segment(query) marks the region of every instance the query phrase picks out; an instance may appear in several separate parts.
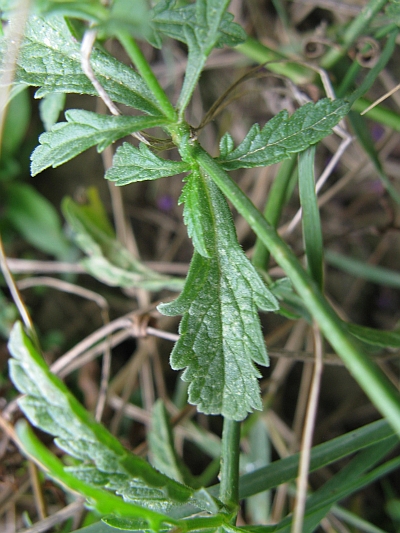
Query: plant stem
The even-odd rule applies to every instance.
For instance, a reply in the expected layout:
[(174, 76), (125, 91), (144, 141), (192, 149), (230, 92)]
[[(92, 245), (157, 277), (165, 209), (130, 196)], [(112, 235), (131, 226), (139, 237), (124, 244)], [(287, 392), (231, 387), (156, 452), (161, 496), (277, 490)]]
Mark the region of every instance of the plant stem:
[(129, 57), (137, 69), (139, 73), (146, 82), (149, 88), (156, 98), (160, 108), (166, 117), (173, 122), (177, 122), (177, 115), (174, 108), (158, 81), (150, 67), (141, 50), (135, 40), (127, 33), (123, 31), (119, 31), (117, 36), (119, 41), (125, 49)]
[(381, 370), (362, 351), (358, 349), (349, 337), (343, 323), (326, 300), (308, 273), (304, 270), (291, 250), (266, 220), (250, 200), (230, 178), (227, 174), (198, 144), (193, 146), (193, 155), (205, 171), (210, 175), (217, 185), (237, 210), (247, 221), (256, 234), (268, 248), (275, 259), (290, 278), (295, 288), (313, 317), (319, 325), (325, 336), (340, 356), (351, 373), (377, 408), (385, 416), (400, 436), (400, 400), (399, 393), (383, 374)]
[(239, 480), (239, 456), (240, 434), (240, 422), (224, 418), (222, 440), (220, 477), (221, 481), (220, 486), (219, 498), (229, 509), (237, 511), (239, 498), (238, 492)]
[(341, 49), (331, 48), (322, 59), (320, 64), (322, 68), (327, 69), (331, 68), (346, 52), (353, 43), (379, 11), (386, 5), (387, 0), (370, 0), (368, 4), (363, 9), (360, 14), (356, 17), (348, 27), (342, 39)]

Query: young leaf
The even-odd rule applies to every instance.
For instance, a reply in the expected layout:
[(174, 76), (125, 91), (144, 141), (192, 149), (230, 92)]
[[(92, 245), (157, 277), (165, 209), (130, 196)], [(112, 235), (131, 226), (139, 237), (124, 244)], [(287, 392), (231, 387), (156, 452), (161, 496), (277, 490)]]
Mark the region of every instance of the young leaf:
[(42, 99), (39, 103), (39, 107), (40, 117), (44, 126), (45, 131), (49, 131), (56, 123), (62, 110), (64, 109), (66, 97), (65, 93), (58, 93), (54, 92), (49, 94)]
[[(152, 10), (152, 24), (155, 30), (173, 39), (181, 41), (187, 45), (189, 44), (186, 31), (183, 30), (185, 26), (191, 27), (193, 32), (195, 27), (196, 15), (196, 6), (192, 4), (176, 7), (177, 3), (176, 0), (160, 0)], [(215, 45), (217, 47), (228, 46), (232, 47), (242, 43), (246, 40), (247, 36), (241, 26), (232, 22), (234, 16), (229, 13), (224, 13), (220, 22), (218, 39)], [(156, 41), (155, 46), (161, 47), (161, 41)]]
[[(57, 92), (98, 95), (88, 77), (82, 72), (81, 63), (80, 44), (71, 33), (66, 23), (62, 17), (55, 16), (45, 20), (32, 15), (26, 27), (25, 37), (20, 50), (14, 81), (37, 87), (36, 97), (40, 98), (50, 93)], [(91, 56), (91, 63), (95, 76), (113, 101), (133, 107), (150, 115), (163, 116), (154, 97), (141, 77), (132, 69), (102, 51), (94, 49)], [(7, 50), (7, 41), (3, 38), (0, 44), (1, 57), (5, 57)]]
[[(177, 106), (182, 114), (189, 101), (208, 56), (215, 47), (227, 44), (230, 46), (235, 45), (245, 40), (246, 36), (242, 29), (232, 22), (232, 16), (225, 13), (230, 0), (198, 0), (194, 3), (183, 7), (175, 8), (176, 1), (166, 0), (158, 4), (153, 12), (152, 22), (155, 29), (188, 45), (188, 60), (184, 83), (179, 97)], [(154, 44), (160, 45), (160, 40)]]
[(139, 181), (153, 180), (164, 177), (172, 176), (180, 173), (189, 171), (190, 167), (186, 163), (162, 159), (151, 152), (147, 146), (141, 143), (138, 149), (128, 143), (124, 143), (116, 152), (113, 161), (113, 166), (105, 173), (105, 178), (115, 182), (116, 185), (120, 186)]
[(62, 261), (67, 259), (70, 254), (71, 248), (71, 244), (66, 238), (62, 230), (61, 223), (59, 215), (53, 205), (35, 189), (30, 185), (23, 183), (14, 182), (8, 185), (6, 196), (7, 200), (6, 202), (5, 217), (29, 243), (45, 253), (53, 255)]
[(316, 104), (308, 103), (301, 107), (289, 117), (286, 109), (280, 112), (266, 124), (261, 131), (258, 124), (253, 125), (243, 141), (235, 149), (231, 149), (233, 143), (228, 133), (221, 139), (220, 148), (220, 155), (217, 160), (225, 170), (232, 170), (240, 168), (247, 168), (270, 165), (288, 158), (291, 154), (301, 152), (311, 145), (316, 143), (331, 133), (332, 128), (349, 112), (349, 103), (339, 99), (332, 101), (326, 98), (318, 101)]
[(130, 453), (100, 424), (95, 422), (58, 377), (51, 373), (40, 354), (23, 329), (21, 324), (17, 323), (11, 332), (9, 344), (9, 351), (13, 357), (10, 361), (10, 375), (15, 385), (24, 395), (19, 401), (19, 405), (33, 425), (55, 436), (57, 445), (71, 455), (85, 463), (80, 466), (72, 468), (70, 473), (92, 485), (106, 486), (122, 495), (128, 501), (140, 502), (144, 505), (152, 507), (163, 507), (169, 500), (181, 502), (187, 501), (194, 495), (192, 490), (160, 473), (148, 464), (145, 460)]
[[(62, 207), (64, 215), (75, 233), (74, 238), (77, 244), (87, 255), (81, 262), (87, 272), (103, 282), (111, 286), (130, 287), (139, 287), (156, 291), (164, 288), (180, 291), (183, 285), (183, 280), (162, 275), (153, 271), (134, 258), (130, 252), (111, 234), (104, 222), (104, 216), (99, 220), (93, 216), (93, 209), (88, 209), (88, 205), (79, 205), (68, 197), (63, 200)], [(89, 198), (89, 207), (93, 205), (93, 198)]]
[(79, 154), (93, 146), (97, 145), (98, 152), (102, 151), (113, 142), (134, 132), (147, 128), (162, 125), (163, 118), (144, 116), (114, 116), (102, 115), (84, 110), (68, 110), (65, 114), (67, 121), (55, 124), (50, 131), (42, 134), (39, 138), (40, 145), (33, 152), (31, 158), (31, 172), (33, 177), (50, 166), (54, 168), (70, 160)]
[(276, 299), (268, 290), (238, 244), (231, 215), (224, 197), (209, 177), (195, 171), (188, 179), (198, 181), (197, 188), (198, 193), (197, 209), (203, 211), (204, 228), (211, 228), (211, 234), (207, 236), (208, 258), (195, 251), (183, 292), (174, 302), (159, 305), (160, 312), (169, 316), (183, 314), (180, 329), (181, 336), (171, 353), (171, 367), (177, 370), (187, 367), (181, 379), (191, 382), (189, 388), (189, 401), (197, 405), (199, 410), (207, 414), (220, 414), (231, 419), (241, 420), (253, 409), (262, 409), (257, 379), (260, 375), (254, 364), (268, 365), (268, 358), (256, 308), (269, 311), (279, 308)]

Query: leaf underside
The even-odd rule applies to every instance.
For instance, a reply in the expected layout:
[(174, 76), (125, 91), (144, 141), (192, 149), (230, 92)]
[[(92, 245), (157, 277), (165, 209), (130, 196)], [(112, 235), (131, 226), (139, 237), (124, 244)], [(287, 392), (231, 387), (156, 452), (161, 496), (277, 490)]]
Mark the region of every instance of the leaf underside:
[(9, 363), (11, 378), (19, 391), (25, 395), (19, 401), (19, 405), (33, 425), (55, 436), (55, 442), (62, 449), (83, 463), (66, 469), (74, 476), (94, 486), (105, 487), (122, 496), (125, 501), (138, 504), (153, 509), (166, 509), (171, 503), (188, 501), (193, 495), (193, 491), (162, 474), (150, 466), (145, 460), (130, 453), (100, 424), (95, 422), (62, 382), (50, 372), (41, 355), (36, 349), (23, 329), (21, 324), (17, 323), (10, 334), (9, 349), (12, 356)]

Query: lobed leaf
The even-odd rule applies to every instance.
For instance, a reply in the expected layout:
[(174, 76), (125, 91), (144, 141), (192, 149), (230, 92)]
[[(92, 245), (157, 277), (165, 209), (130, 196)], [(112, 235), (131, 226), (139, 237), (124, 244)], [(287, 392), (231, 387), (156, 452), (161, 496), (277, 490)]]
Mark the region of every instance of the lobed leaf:
[(34, 151), (31, 156), (31, 172), (33, 177), (50, 166), (54, 168), (70, 160), (91, 147), (97, 145), (98, 152), (102, 151), (113, 142), (132, 133), (143, 129), (161, 125), (164, 121), (158, 117), (140, 116), (114, 116), (102, 115), (88, 111), (75, 109), (66, 111), (65, 116), (68, 121), (55, 124), (50, 131), (42, 134), (39, 138), (40, 145)]
[[(177, 106), (181, 114), (187, 106), (194, 89), (208, 57), (214, 47), (226, 45), (233, 46), (242, 42), (246, 39), (246, 35), (240, 27), (232, 22), (232, 15), (225, 13), (230, 0), (198, 0), (194, 3), (178, 8), (176, 0), (163, 0), (153, 9), (152, 23), (155, 30), (185, 43), (188, 47), (188, 59), (183, 86), (178, 101)], [(153, 44), (161, 48), (161, 39), (156, 37)]]
[(139, 181), (153, 180), (164, 177), (172, 176), (183, 172), (187, 172), (190, 168), (186, 163), (162, 159), (151, 152), (147, 146), (141, 143), (139, 149), (125, 142), (116, 152), (113, 161), (113, 166), (105, 173), (105, 178), (111, 181), (114, 181), (116, 185), (120, 186)]
[(177, 370), (186, 368), (181, 379), (189, 382), (189, 401), (197, 405), (199, 410), (207, 414), (221, 414), (231, 419), (241, 420), (253, 409), (262, 409), (257, 379), (260, 375), (254, 364), (269, 365), (268, 358), (256, 308), (270, 311), (278, 309), (277, 301), (264, 284), (238, 244), (232, 218), (225, 198), (209, 177), (193, 171), (188, 181), (195, 180), (198, 193), (197, 209), (203, 212), (203, 229), (209, 228), (211, 232), (207, 237), (208, 257), (204, 257), (199, 251), (195, 251), (183, 291), (175, 301), (158, 306), (161, 312), (169, 316), (184, 314), (179, 328), (181, 335), (171, 354), (171, 367)]
[(95, 421), (70, 392), (61, 380), (49, 370), (41, 355), (21, 326), (18, 322), (10, 333), (9, 350), (12, 356), (10, 360), (10, 375), (16, 387), (25, 395), (19, 401), (19, 405), (33, 425), (55, 436), (55, 441), (59, 447), (83, 463), (68, 470), (74, 477), (94, 486), (100, 485), (122, 495), (125, 500), (141, 504), (150, 508), (164, 508), (168, 503), (188, 501), (193, 495), (193, 490), (169, 478), (156, 470), (143, 459), (130, 453), (100, 424)]
[(247, 168), (270, 165), (288, 158), (291, 154), (301, 152), (311, 145), (316, 143), (331, 133), (332, 128), (349, 112), (349, 103), (339, 99), (332, 101), (326, 98), (315, 103), (308, 103), (301, 107), (289, 117), (286, 110), (281, 111), (264, 126), (261, 131), (258, 124), (253, 125), (243, 141), (234, 150), (232, 140), (229, 134), (224, 135), (220, 143), (220, 155), (217, 160), (225, 170), (232, 170), (240, 168)]
[[(152, 11), (152, 25), (157, 32), (189, 45), (186, 32), (184, 27), (196, 28), (196, 22), (198, 21), (195, 4), (189, 4), (177, 7), (177, 0), (162, 0), (156, 4)], [(233, 22), (233, 15), (229, 13), (224, 13), (220, 22), (218, 30), (218, 38), (215, 45), (216, 47), (229, 46), (235, 46), (245, 41), (247, 36), (241, 26)], [(157, 39), (155, 46), (161, 47), (161, 40)], [(208, 7), (207, 2), (203, 2), (203, 9)]]
[[(36, 16), (31, 16), (25, 30), (25, 38), (21, 46), (15, 76), (15, 82), (38, 87), (35, 97), (40, 98), (50, 93), (56, 92), (85, 94), (97, 96), (97, 92), (88, 78), (82, 71), (81, 64), (80, 44), (71, 33), (64, 19), (60, 16), (49, 17), (45, 20)], [(121, 63), (111, 56), (102, 51), (94, 49), (91, 56), (91, 63), (95, 76), (107, 92), (112, 100), (137, 109), (151, 115), (162, 116), (156, 100), (142, 78), (131, 68)], [(7, 39), (2, 39), (0, 46), (1, 57), (5, 57), (7, 53)]]

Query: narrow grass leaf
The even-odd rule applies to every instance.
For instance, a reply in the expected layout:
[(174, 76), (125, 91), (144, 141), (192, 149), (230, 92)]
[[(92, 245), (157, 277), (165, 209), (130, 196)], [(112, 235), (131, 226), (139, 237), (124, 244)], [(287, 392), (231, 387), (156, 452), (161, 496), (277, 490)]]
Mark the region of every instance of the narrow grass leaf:
[[(315, 471), (358, 451), (392, 437), (395, 433), (386, 420), (383, 419), (372, 423), (322, 444), (313, 447), (311, 451), (310, 472)], [(299, 453), (292, 456), (273, 462), (267, 467), (261, 468), (253, 472), (241, 476), (239, 488), (240, 498), (244, 498), (263, 491), (271, 489), (281, 484), (294, 480), (298, 472)], [(210, 492), (214, 495), (214, 487)]]
[(182, 468), (184, 466), (175, 449), (172, 430), (164, 404), (161, 399), (154, 404), (152, 411), (151, 427), (148, 436), (148, 440), (152, 463), (159, 471), (167, 475), (171, 478), (181, 482), (185, 482), (185, 477), (190, 473), (185, 467), (183, 473)]
[(256, 307), (270, 312), (278, 308), (277, 300), (268, 290), (238, 244), (230, 211), (224, 197), (208, 176), (197, 171), (189, 179), (197, 180), (197, 190), (202, 191), (198, 196), (197, 205), (203, 212), (203, 219), (212, 230), (207, 237), (210, 257), (205, 257), (195, 250), (183, 291), (176, 301), (158, 306), (163, 314), (171, 316), (184, 314), (179, 328), (181, 335), (171, 354), (171, 367), (177, 370), (186, 368), (181, 379), (189, 382), (189, 402), (197, 405), (199, 410), (207, 414), (221, 414), (229, 419), (242, 420), (250, 410), (262, 408), (257, 378), (261, 375), (253, 364), (269, 365)]
[(400, 288), (400, 274), (393, 270), (380, 266), (369, 264), (364, 261), (349, 257), (339, 253), (327, 250), (325, 254), (325, 258), (327, 263), (334, 267), (355, 277), (364, 279), (377, 284), (398, 289)]
[(299, 163), (298, 167), (299, 171), (299, 187), (300, 201), (302, 209), (302, 216), (303, 238), (308, 267), (311, 276), (321, 289), (323, 285), (323, 242), (320, 217), (315, 187), (314, 168), (315, 146), (313, 146), (299, 154)]
[(42, 134), (39, 138), (40, 145), (34, 151), (31, 156), (31, 171), (32, 177), (49, 167), (57, 167), (70, 160), (91, 147), (96, 145), (99, 153), (116, 140), (143, 129), (162, 125), (166, 121), (159, 117), (139, 116), (134, 117), (126, 116), (114, 116), (102, 115), (88, 111), (75, 109), (66, 111), (65, 116), (68, 122), (61, 122), (54, 125), (51, 130)]
[(220, 144), (220, 155), (217, 160), (225, 170), (232, 170), (240, 168), (249, 168), (274, 164), (288, 158), (291, 154), (300, 152), (319, 141), (331, 133), (332, 129), (349, 112), (349, 104), (343, 100), (338, 99), (333, 101), (325, 98), (315, 103), (307, 103), (289, 116), (286, 110), (282, 111), (269, 121), (261, 131), (258, 124), (253, 125), (243, 141), (235, 149), (227, 151), (226, 148), (232, 146), (232, 141), (228, 142), (225, 138), (228, 134), (223, 137)]
[(391, 347), (400, 348), (400, 331), (390, 331), (380, 330), (359, 325), (350, 323), (344, 323), (349, 332), (357, 338), (371, 345), (385, 348), (386, 347)]

